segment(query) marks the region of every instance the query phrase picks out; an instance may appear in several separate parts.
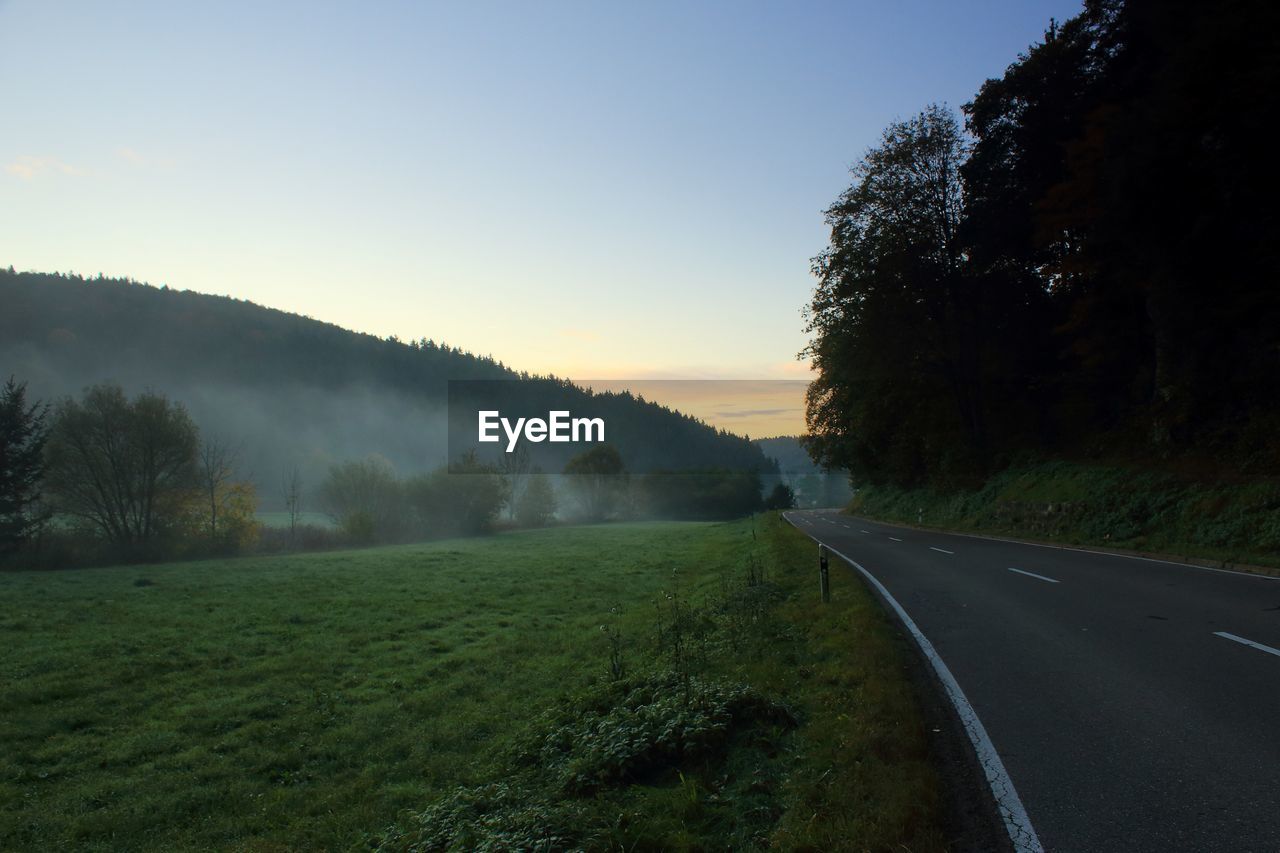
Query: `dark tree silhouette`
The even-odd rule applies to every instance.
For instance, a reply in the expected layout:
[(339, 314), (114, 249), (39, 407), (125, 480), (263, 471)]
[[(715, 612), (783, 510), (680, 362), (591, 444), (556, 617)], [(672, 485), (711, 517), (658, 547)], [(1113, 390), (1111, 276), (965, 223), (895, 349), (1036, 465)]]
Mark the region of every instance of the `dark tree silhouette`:
[(765, 501), (765, 509), (774, 510), (782, 510), (794, 508), (796, 505), (796, 497), (793, 489), (785, 483), (777, 483)]
[(947, 487), (971, 483), (1023, 453), (1164, 460), (1199, 457), (1255, 474), (1280, 473), (1280, 257), (1268, 109), (1280, 83), (1280, 7), (1260, 0), (1208, 3), (1087, 0), (1081, 14), (1049, 30), (999, 78), (987, 81), (964, 110), (971, 145), (962, 147), (946, 112), (932, 107), (914, 120), (893, 125), (854, 170), (854, 183), (828, 211), (831, 245), (813, 264), (819, 281), (809, 314), (810, 352), (819, 373), (809, 396), (810, 450), (821, 463), (850, 469), (861, 480)]
[(11, 376), (0, 391), (0, 554), (10, 553), (24, 545), (47, 519), (47, 512), (40, 508), (42, 480), (44, 473), (43, 450), (48, 437), (47, 406), (36, 403), (28, 405), (26, 398), (26, 383), (19, 383)]

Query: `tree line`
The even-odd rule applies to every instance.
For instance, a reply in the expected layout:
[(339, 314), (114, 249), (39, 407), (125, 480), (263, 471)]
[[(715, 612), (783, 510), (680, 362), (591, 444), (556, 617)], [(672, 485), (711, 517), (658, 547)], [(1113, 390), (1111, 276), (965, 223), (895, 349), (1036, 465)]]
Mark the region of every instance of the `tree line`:
[(824, 466), (849, 469), (861, 481), (952, 487), (973, 485), (1022, 454), (1089, 454), (1165, 460), (1196, 456), (1230, 460), (1239, 470), (1259, 474), (1280, 473), (1280, 291), (1277, 281), (1276, 219), (1265, 107), (1280, 84), (1278, 7), (1264, 2), (1207, 3), (1088, 0), (1079, 16), (1057, 25), (961, 108), (963, 119), (939, 105), (890, 126), (853, 169), (853, 182), (826, 212), (831, 243), (812, 263), (818, 283), (806, 316), (816, 377), (807, 395), (808, 448)]
[(597, 445), (570, 459), (562, 471), (563, 487), (557, 491), (547, 474), (533, 464), (527, 449), (507, 456), (500, 465), (484, 463), (471, 453), (435, 471), (403, 477), (385, 459), (375, 456), (333, 464), (312, 494), (318, 506), (334, 523), (329, 529), (302, 522), (305, 491), (297, 466), (284, 466), (279, 495), (288, 517), (288, 528), (267, 528), (257, 520), (258, 496), (250, 473), (242, 470), (240, 446), (202, 432), (182, 404), (151, 390), (130, 398), (117, 383), (102, 383), (51, 405), (28, 400), (26, 385), (11, 377), (0, 391), (0, 557), (24, 556), (46, 566), (236, 554), (262, 547), (308, 548), (486, 534), (499, 524), (540, 528), (559, 518), (588, 521), (643, 517), (730, 518), (769, 507), (791, 507), (795, 496), (780, 482), (765, 501), (759, 472), (722, 468), (629, 475), (618, 447)]
[(508, 455), (501, 465), (485, 463), (469, 452), (449, 466), (427, 474), (400, 477), (387, 461), (376, 456), (335, 465), (317, 493), (321, 508), (357, 543), (408, 541), (441, 536), (474, 535), (488, 532), (505, 518), (508, 524), (526, 528), (546, 526), (557, 519), (585, 522), (655, 518), (698, 520), (730, 519), (767, 509), (783, 509), (795, 506), (795, 493), (784, 483), (776, 482), (766, 496), (759, 472), (714, 467), (680, 471), (663, 470), (632, 474), (617, 447), (604, 443), (583, 451), (569, 460), (555, 480), (533, 462), (527, 448)]

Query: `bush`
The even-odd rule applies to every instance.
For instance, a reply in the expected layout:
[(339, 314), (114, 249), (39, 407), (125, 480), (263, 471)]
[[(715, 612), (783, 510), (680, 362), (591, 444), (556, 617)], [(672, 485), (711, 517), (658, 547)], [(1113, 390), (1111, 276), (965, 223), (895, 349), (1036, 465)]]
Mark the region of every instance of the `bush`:
[(465, 459), (453, 466), (453, 470), (443, 469), (405, 481), (404, 490), (415, 534), (428, 538), (441, 536), (474, 535), (489, 532), (506, 500), (506, 483), (493, 468)]
[(350, 461), (331, 467), (327, 477), (318, 490), (319, 501), (325, 512), (357, 542), (373, 542), (375, 537), (384, 541), (393, 541), (402, 535), (404, 515), (404, 502), (402, 488), (390, 464), (380, 457), (372, 456), (365, 459)]

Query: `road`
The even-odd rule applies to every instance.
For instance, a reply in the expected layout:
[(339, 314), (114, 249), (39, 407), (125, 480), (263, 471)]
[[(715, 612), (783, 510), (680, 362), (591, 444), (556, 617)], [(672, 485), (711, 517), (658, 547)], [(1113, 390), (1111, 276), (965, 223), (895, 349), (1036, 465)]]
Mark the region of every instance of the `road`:
[[(1280, 579), (1163, 562), (882, 525), (826, 510), (788, 512), (796, 527), (860, 565), (879, 581), (937, 652), (980, 722), (1010, 782), (1014, 805), (1020, 802), (1035, 832), (1015, 840), (1024, 851), (1280, 851)], [(861, 576), (832, 557), (832, 590)]]

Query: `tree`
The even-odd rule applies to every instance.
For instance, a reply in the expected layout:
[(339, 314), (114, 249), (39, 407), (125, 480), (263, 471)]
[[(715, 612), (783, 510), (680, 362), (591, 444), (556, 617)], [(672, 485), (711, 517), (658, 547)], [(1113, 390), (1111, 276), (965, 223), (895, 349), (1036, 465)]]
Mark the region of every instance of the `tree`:
[(210, 521), (210, 507), (202, 499), (195, 505), (199, 511), (195, 519), (195, 536), (205, 539), (214, 550), (221, 553), (237, 553), (252, 545), (259, 535), (261, 526), (257, 520), (257, 496), (254, 484), (247, 480), (229, 480), (218, 487), (212, 498), (216, 506), (218, 520), (215, 533)]
[[(998, 370), (988, 369), (992, 420), (1004, 424), (1004, 444), (1050, 445), (1063, 434), (1080, 434), (1090, 420), (1062, 423), (1062, 413), (1109, 408), (1132, 388), (1144, 356), (1144, 322), (1141, 300), (1119, 290), (1099, 292), (1085, 251), (1097, 210), (1115, 203), (1098, 198), (1093, 188), (1102, 135), (1086, 129), (1087, 123), (1115, 108), (1104, 103), (1110, 86), (1109, 68), (1119, 55), (1116, 0), (1088, 0), (1084, 13), (1060, 25), (1052, 22), (1043, 39), (1010, 65), (1001, 78), (988, 80), (964, 110), (974, 145), (962, 170), (967, 194), (962, 239), (973, 275), (983, 281), (991, 318), (990, 349), (1000, 355)], [(1106, 318), (1088, 342), (1074, 332), (1091, 325), (1084, 316)], [(1068, 294), (1083, 287), (1092, 293), (1072, 307)], [(1071, 172), (1078, 171), (1082, 179), (1069, 186)]]
[(296, 532), (302, 509), (302, 490), (303, 484), (299, 468), (296, 464), (286, 469), (282, 478), (282, 493), (289, 520), (290, 546), (296, 545)]
[(1080, 14), (1048, 31), (997, 79), (988, 80), (964, 110), (971, 145), (962, 144), (949, 115), (936, 107), (891, 128), (854, 170), (854, 183), (827, 212), (832, 243), (813, 263), (819, 282), (808, 316), (813, 362), (819, 373), (806, 402), (814, 458), (872, 484), (967, 486), (1024, 451), (1126, 457), (1197, 455), (1259, 474), (1280, 471), (1280, 290), (1274, 283), (1280, 270), (1268, 110), (1259, 108), (1280, 86), (1280, 6), (1255, 0), (1222, 4), (1085, 0)]
[(968, 471), (980, 465), (987, 432), (982, 389), (981, 287), (965, 277), (959, 229), (964, 200), (959, 171), (967, 150), (953, 114), (934, 105), (910, 120), (893, 124), (853, 170), (855, 181), (826, 213), (832, 243), (812, 264), (819, 283), (807, 315), (812, 342), (806, 350), (818, 375), (807, 392), (808, 450), (824, 467), (844, 469), (906, 483), (922, 480), (941, 465)]
[(214, 550), (234, 553), (249, 545), (256, 539), (258, 533), (256, 489), (250, 479), (236, 481), (234, 477), (240, 454), (239, 449), (217, 439), (206, 439), (200, 446), (197, 469), (197, 475), (201, 496), (200, 511), (196, 520), (198, 531), (196, 535), (203, 536)]
[(531, 454), (527, 443), (522, 442), (512, 451), (503, 454), (499, 468), (507, 484), (509, 517), (514, 520), (518, 513), (518, 507), (532, 475), (533, 465)]
[(47, 519), (47, 512), (40, 510), (42, 480), (45, 468), (43, 454), (49, 431), (47, 423), (48, 406), (36, 403), (28, 405), (26, 401), (26, 382), (18, 383), (11, 376), (0, 392), (0, 554), (12, 552), (27, 542)]
[(466, 535), (476, 535), (489, 531), (502, 508), (509, 500), (508, 483), (496, 467), (479, 461), (474, 451), (464, 454), (460, 461), (443, 471), (451, 506), (449, 514), (457, 532)]
[(780, 510), (791, 509), (796, 506), (796, 499), (794, 491), (789, 485), (780, 482), (776, 484), (770, 494), (765, 501), (765, 509), (772, 510)]
[(207, 509), (205, 516), (206, 533), (211, 542), (218, 539), (218, 526), (220, 512), (225, 509), (231, 496), (230, 486), (234, 475), (239, 450), (215, 438), (208, 438), (200, 446), (197, 472), (204, 505)]
[(523, 527), (544, 527), (555, 517), (557, 505), (556, 497), (548, 476), (536, 467), (530, 474), (525, 488), (516, 503), (515, 519)]
[(627, 482), (625, 465), (617, 448), (608, 444), (600, 444), (585, 451), (569, 460), (564, 469), (570, 489), (575, 493), (583, 515), (586, 519), (599, 521), (609, 517), (615, 510)]
[(114, 544), (140, 546), (176, 531), (189, 516), (197, 485), (198, 430), (183, 406), (160, 394), (146, 391), (130, 401), (117, 384), (105, 383), (87, 389), (79, 401), (69, 398), (57, 406), (48, 445), (48, 485), (58, 511), (82, 522)]
[(1062, 285), (1054, 295), (1065, 317), (1061, 342), (1075, 398), (1088, 402), (1088, 432), (1144, 432), (1148, 449), (1160, 455), (1211, 448), (1216, 461), (1250, 431), (1257, 436), (1256, 446), (1240, 454), (1243, 462), (1276, 454), (1275, 430), (1280, 418), (1280, 299), (1275, 190), (1270, 110), (1257, 108), (1280, 87), (1280, 13), (1275, 4), (1249, 0), (1227, 4), (1145, 3), (1093, 0), (1062, 30), (1076, 32), (1096, 83), (1077, 123), (1056, 139), (1066, 157), (1064, 175), (1040, 198), (1038, 224), (1043, 240), (1072, 234), (1075, 251), (1063, 261)]
[(468, 452), (452, 465), (408, 480), (404, 485), (406, 501), (416, 517), (417, 533), (428, 537), (481, 534), (489, 531), (507, 499), (507, 483), (496, 467), (479, 462), (473, 452)]
[(401, 486), (389, 462), (377, 455), (361, 460), (353, 460), (331, 467), (327, 478), (318, 489), (317, 496), (324, 511), (340, 526), (359, 541), (387, 540), (396, 538), (401, 534), (403, 526), (403, 499)]

